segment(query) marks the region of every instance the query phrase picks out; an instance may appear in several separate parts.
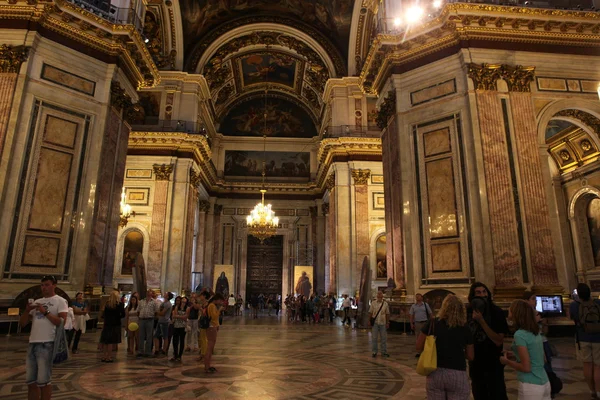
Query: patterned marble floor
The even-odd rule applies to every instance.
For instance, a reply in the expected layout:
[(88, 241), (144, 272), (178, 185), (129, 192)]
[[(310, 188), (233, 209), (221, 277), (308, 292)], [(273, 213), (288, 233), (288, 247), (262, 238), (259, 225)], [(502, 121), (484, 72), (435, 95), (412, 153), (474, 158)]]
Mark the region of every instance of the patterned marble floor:
[[(389, 359), (372, 358), (369, 345), (370, 333), (341, 326), (338, 318), (333, 325), (290, 324), (274, 317), (263, 316), (257, 320), (234, 317), (227, 318), (219, 334), (214, 361), (219, 373), (207, 376), (192, 353), (185, 353), (182, 363), (171, 363), (166, 358), (140, 359), (126, 356), (124, 343), (114, 364), (101, 363), (96, 348), (99, 332), (89, 332), (83, 336), (80, 353), (72, 356), (71, 360), (54, 368), (54, 399), (170, 399), (179, 398), (236, 399), (404, 399), (408, 400), (425, 399), (425, 379), (414, 372), (415, 364), (414, 337), (390, 333), (388, 340)], [(0, 399), (26, 399), (25, 370), (24, 364), (27, 336), (0, 337)], [(558, 399), (588, 399), (588, 393), (582, 378), (581, 365), (575, 360), (573, 341), (566, 339), (553, 339), (561, 354), (554, 362), (555, 370), (566, 385)], [(516, 399), (516, 375), (511, 371), (506, 374), (511, 399)]]

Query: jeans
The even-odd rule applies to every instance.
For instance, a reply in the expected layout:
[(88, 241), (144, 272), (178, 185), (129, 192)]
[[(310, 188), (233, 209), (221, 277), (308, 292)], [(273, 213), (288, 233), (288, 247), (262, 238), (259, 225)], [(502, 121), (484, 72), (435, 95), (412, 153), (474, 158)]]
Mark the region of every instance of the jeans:
[[(73, 343), (72, 350), (74, 352), (78, 350), (78, 347), (80, 339), (82, 334), (82, 330), (73, 330), (75, 331), (75, 335)], [(70, 346), (70, 342), (69, 340), (69, 344)]]
[(539, 385), (527, 383), (519, 382), (518, 389), (518, 400), (551, 400), (551, 389), (549, 381), (544, 385)]
[(148, 356), (152, 354), (153, 339), (153, 335), (154, 319), (140, 319), (138, 323), (139, 327), (139, 347), (141, 354), (148, 355)]
[(184, 328), (173, 328), (173, 357), (181, 359), (184, 349), (184, 345), (186, 333)]
[(187, 322), (191, 328), (191, 330), (186, 336), (186, 347), (197, 349), (198, 345), (198, 321), (197, 319), (195, 320), (188, 320), (188, 322)]
[(386, 324), (382, 325), (375, 323), (372, 328), (372, 352), (376, 354), (378, 351), (378, 334), (381, 339), (381, 350), (382, 354), (387, 353), (387, 337)]
[(35, 383), (38, 387), (43, 387), (51, 384), (54, 342), (45, 342), (41, 343), (29, 343), (26, 362), (26, 383), (29, 385)]
[(169, 323), (159, 322), (156, 328), (155, 334), (154, 338), (163, 338), (164, 340), (168, 340), (169, 336)]
[(344, 314), (344, 320), (343, 318), (342, 324), (345, 324), (347, 321), (349, 325), (351, 324), (351, 320), (348, 314), (349, 314), (350, 310), (350, 307), (345, 307), (343, 308)]

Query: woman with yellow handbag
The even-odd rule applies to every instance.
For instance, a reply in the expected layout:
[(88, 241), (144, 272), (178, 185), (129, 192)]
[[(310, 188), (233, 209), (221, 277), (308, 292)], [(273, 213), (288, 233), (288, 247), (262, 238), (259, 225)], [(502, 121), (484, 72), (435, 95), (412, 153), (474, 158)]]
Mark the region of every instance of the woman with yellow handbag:
[(417, 368), (419, 374), (427, 376), (426, 388), (428, 400), (468, 400), (470, 396), (470, 387), (467, 373), (465, 359), (472, 360), (474, 356), (473, 336), (467, 326), (466, 309), (461, 300), (453, 295), (448, 295), (444, 300), (436, 319), (428, 321), (418, 336), (416, 347), (421, 354)]

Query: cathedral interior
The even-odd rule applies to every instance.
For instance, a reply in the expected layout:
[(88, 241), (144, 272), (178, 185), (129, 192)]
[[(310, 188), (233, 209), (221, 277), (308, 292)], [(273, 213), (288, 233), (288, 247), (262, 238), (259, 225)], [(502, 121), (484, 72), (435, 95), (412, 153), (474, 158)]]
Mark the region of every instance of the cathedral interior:
[[(466, 297), (470, 283), (484, 281), (499, 300), (516, 298), (525, 290), (567, 297), (578, 282), (588, 282), (595, 292), (600, 292), (600, 34), (600, 16), (593, 1), (430, 1), (417, 3), (397, 0), (31, 0), (9, 0), (0, 6), (0, 256), (0, 298), (6, 307), (46, 275), (54, 275), (64, 293), (100, 293), (110, 287), (130, 292), (135, 282), (132, 265), (139, 254), (144, 261), (147, 286), (177, 293), (214, 286), (219, 277), (227, 277), (230, 292), (246, 298), (256, 293), (290, 295), (305, 272), (314, 292), (357, 296), (361, 289), (386, 290), (399, 306), (393, 311), (400, 316), (417, 292), (430, 293), (430, 300), (449, 292)], [(262, 239), (250, 233), (247, 216), (261, 199), (261, 189), (277, 220), (275, 230)]]
[[(529, 290), (539, 295), (561, 295), (567, 305), (578, 282), (587, 282), (597, 296), (600, 292), (600, 17), (598, 0), (420, 0), (5, 0), (0, 5), (0, 310), (20, 306), (38, 290), (42, 276), (55, 276), (62, 294), (71, 298), (80, 291), (96, 301), (115, 287), (125, 294), (142, 286), (178, 294), (223, 285), (246, 300), (257, 294), (284, 296), (300, 292), (371, 297), (382, 289), (391, 305), (392, 321), (404, 321), (417, 292), (436, 308), (448, 292), (466, 299), (471, 283), (484, 281), (502, 307)], [(355, 350), (369, 341), (366, 335), (325, 334), (327, 327), (304, 332), (286, 326), (283, 337), (266, 327), (233, 323), (225, 331), (219, 353), (225, 377), (206, 383), (190, 368), (176, 373), (157, 361), (139, 365), (149, 378), (127, 388), (113, 370), (98, 368), (95, 359), (82, 360), (72, 380), (68, 365), (56, 379), (66, 398), (195, 398), (207, 393), (214, 398), (374, 398), (423, 399), (425, 381), (414, 373), (414, 343), (404, 336), (390, 344), (392, 356), (405, 357), (403, 365), (358, 354)], [(0, 365), (0, 379), (14, 379), (0, 393), (21, 399), (23, 353), (16, 348)], [(570, 344), (559, 364), (568, 396), (585, 393)], [(314, 375), (306, 353), (321, 364), (323, 374)], [(290, 360), (306, 367), (303, 373), (287, 369)], [(273, 359), (260, 359), (262, 342)], [(87, 336), (88, 351), (95, 349), (94, 336)], [(344, 363), (362, 377), (348, 376)], [(119, 373), (128, 374), (127, 365), (117, 364)], [(384, 381), (370, 382), (370, 370)], [(179, 379), (182, 386), (168, 386), (170, 379)], [(567, 315), (554, 323), (569, 325)]]

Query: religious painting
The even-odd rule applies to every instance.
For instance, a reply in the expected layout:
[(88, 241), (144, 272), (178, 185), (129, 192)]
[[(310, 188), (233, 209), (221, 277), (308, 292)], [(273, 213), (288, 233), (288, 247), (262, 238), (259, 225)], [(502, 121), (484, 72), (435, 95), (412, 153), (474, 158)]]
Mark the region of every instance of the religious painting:
[(294, 266), (294, 293), (298, 295), (302, 295), (308, 298), (313, 291), (313, 274), (314, 266)]
[(591, 242), (595, 266), (600, 266), (600, 199), (596, 198), (591, 200), (588, 206), (588, 211), (587, 215), (589, 231), (590, 239)]
[(548, 124), (545, 134), (545, 138), (546, 140), (550, 139), (554, 136), (563, 131), (567, 129), (576, 126), (570, 122), (563, 120), (551, 120)]
[(213, 290), (217, 293), (221, 293), (226, 300), (234, 291), (234, 265), (227, 265), (219, 264), (214, 266), (213, 279)]
[(137, 230), (133, 230), (128, 232), (124, 239), (123, 254), (122, 260), (121, 275), (132, 275), (132, 268), (134, 267), (137, 254), (141, 254), (143, 250), (144, 239), (142, 233)]
[(311, 27), (332, 41), (343, 54), (347, 53), (350, 30), (355, 0), (180, 0), (184, 37), (184, 45), (188, 48), (199, 42), (201, 38), (221, 24), (245, 17), (260, 15), (272, 17), (297, 19)]
[(281, 53), (269, 53), (267, 54), (256, 53), (239, 58), (239, 62), (242, 78), (243, 86), (263, 83), (266, 81), (281, 84), (293, 89), (295, 88), (295, 84), (298, 62), (298, 60), (288, 55)]
[(225, 165), (224, 170), (225, 176), (232, 177), (261, 177), (262, 171), (262, 162), (265, 161), (265, 165), (266, 179), (274, 180), (271, 178), (302, 178), (302, 180), (308, 180), (310, 176), (310, 153), (306, 152), (301, 153), (293, 152), (274, 152), (246, 151), (228, 151), (225, 152)]
[[(238, 136), (263, 136), (265, 133), (267, 137), (294, 137), (311, 138), (318, 135), (313, 121), (308, 112), (298, 105), (288, 100), (279, 98), (269, 98), (266, 105), (264, 99), (252, 98), (237, 104), (231, 109), (222, 121), (219, 130), (223, 135)], [(267, 117), (265, 125), (265, 113)]]
[(382, 235), (377, 238), (375, 246), (376, 246), (376, 279), (387, 279), (387, 261), (386, 236)]

